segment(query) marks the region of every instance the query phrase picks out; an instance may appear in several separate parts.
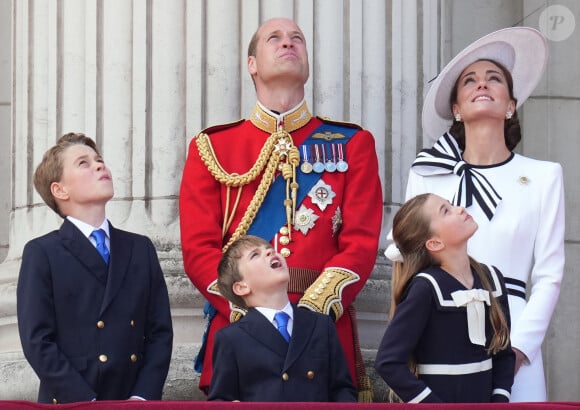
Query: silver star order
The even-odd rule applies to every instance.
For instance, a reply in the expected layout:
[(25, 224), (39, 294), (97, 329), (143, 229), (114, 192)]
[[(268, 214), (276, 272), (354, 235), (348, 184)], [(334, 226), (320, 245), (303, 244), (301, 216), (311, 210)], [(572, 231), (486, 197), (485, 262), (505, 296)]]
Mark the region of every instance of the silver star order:
[(307, 208), (302, 204), (295, 216), (294, 228), (299, 231), (306, 235), (308, 231), (314, 227), (315, 221), (319, 218), (312, 209)]
[(333, 198), (337, 195), (332, 191), (332, 187), (324, 182), (321, 178), (311, 189), (308, 194), (311, 199), (312, 203), (316, 204), (323, 212), (327, 206), (333, 202)]

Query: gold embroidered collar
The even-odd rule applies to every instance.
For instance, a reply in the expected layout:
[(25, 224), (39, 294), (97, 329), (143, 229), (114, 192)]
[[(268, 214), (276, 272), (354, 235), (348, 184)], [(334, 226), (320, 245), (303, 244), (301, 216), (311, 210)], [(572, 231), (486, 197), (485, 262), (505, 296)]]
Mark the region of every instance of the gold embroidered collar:
[(292, 132), (306, 125), (312, 117), (305, 101), (303, 99), (303, 102), (289, 111), (278, 115), (265, 108), (261, 103), (257, 102), (251, 115), (250, 120), (256, 127), (266, 132), (273, 133), (277, 131), (277, 127), (279, 123), (283, 123), (283, 127), (286, 132)]

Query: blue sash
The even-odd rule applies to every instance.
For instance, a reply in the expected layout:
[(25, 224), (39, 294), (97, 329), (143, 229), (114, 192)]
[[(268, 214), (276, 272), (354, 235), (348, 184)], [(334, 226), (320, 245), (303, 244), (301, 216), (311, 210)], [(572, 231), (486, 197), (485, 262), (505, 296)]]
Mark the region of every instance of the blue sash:
[[(271, 186), (252, 224), (246, 234), (257, 236), (269, 241), (271, 240), (281, 227), (287, 223), (287, 219), (285, 209), (283, 203), (286, 196), (286, 182), (280, 173)], [(323, 144), (324, 140), (313, 139), (312, 136), (318, 133), (340, 133), (346, 137), (340, 140), (341, 143), (347, 143), (350, 139), (359, 129), (333, 124), (324, 123), (317, 128), (312, 133), (303, 143), (301, 147), (305, 145), (308, 146), (315, 144)], [(297, 204), (301, 203), (311, 189), (318, 181), (324, 173), (303, 173), (297, 166), (297, 178), (299, 185)]]
[[(286, 184), (282, 175), (278, 175), (268, 192), (254, 220), (247, 233), (253, 235), (258, 236), (270, 241), (282, 226), (287, 223), (285, 209), (283, 202), (286, 196)], [(347, 143), (350, 139), (358, 130), (357, 128), (352, 128), (339, 125), (324, 123), (313, 131), (311, 135), (305, 140), (301, 146), (307, 146), (315, 144), (322, 144), (325, 142), (311, 138), (317, 133), (339, 133), (345, 136), (340, 143)], [(204, 307), (204, 318), (209, 319), (202, 340), (202, 345), (193, 362), (194, 370), (201, 374), (206, 351), (208, 334), (210, 325), (218, 311), (206, 300)], [(322, 173), (303, 173), (298, 166), (297, 171), (297, 178), (300, 184), (298, 193), (297, 204), (300, 204), (304, 199), (306, 195), (322, 176)]]

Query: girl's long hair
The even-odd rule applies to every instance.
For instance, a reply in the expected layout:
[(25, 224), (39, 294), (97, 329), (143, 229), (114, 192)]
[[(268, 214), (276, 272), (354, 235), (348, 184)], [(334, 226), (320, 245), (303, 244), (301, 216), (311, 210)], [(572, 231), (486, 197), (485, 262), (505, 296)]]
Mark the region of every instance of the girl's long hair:
[(470, 256), (470, 266), (478, 275), (484, 289), (488, 291), (490, 295), (490, 303), (489, 316), (493, 331), (493, 336), (491, 341), (487, 350), (489, 354), (495, 354), (500, 351), (505, 349), (509, 346), (510, 340), (510, 331), (509, 324), (507, 320), (500, 304), (495, 297), (492, 296), (493, 289), (492, 289), (489, 275), (491, 274), (486, 266), (478, 262)]
[[(420, 272), (433, 265), (439, 265), (426, 248), (425, 243), (432, 235), (430, 227), (431, 222), (424, 211), (424, 205), (431, 194), (419, 194), (405, 203), (394, 216), (392, 230), (393, 238), (403, 258), (403, 262), (393, 262), (392, 295), (390, 313), (391, 319), (404, 295), (406, 289), (415, 274)], [(492, 295), (492, 290), (487, 268), (470, 257), (470, 266), (477, 274), (483, 286), (490, 294), (490, 302), (489, 317), (494, 333), (488, 349), (489, 354), (494, 354), (506, 348), (509, 344), (509, 324), (498, 301)]]

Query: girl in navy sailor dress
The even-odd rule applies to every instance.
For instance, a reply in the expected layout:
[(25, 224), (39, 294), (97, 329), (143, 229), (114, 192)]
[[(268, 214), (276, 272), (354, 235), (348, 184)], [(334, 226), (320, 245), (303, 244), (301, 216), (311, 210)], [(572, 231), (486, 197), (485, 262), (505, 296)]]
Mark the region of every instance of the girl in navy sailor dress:
[(388, 249), (387, 254), (393, 261), (393, 286), (391, 310), (392, 319), (380, 344), (375, 362), (376, 369), (395, 394), (404, 402), (508, 402), (514, 377), (515, 355), (511, 348), (509, 338), (509, 313), (506, 290), (502, 275), (496, 268), (480, 264), (467, 255), (467, 241), (477, 229), (477, 224), (463, 207), (452, 206), (448, 201), (434, 194), (422, 194), (406, 202), (395, 215), (392, 233), (395, 244)]

